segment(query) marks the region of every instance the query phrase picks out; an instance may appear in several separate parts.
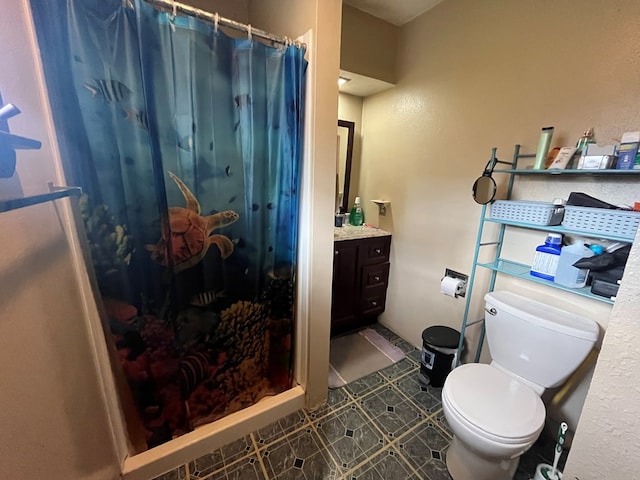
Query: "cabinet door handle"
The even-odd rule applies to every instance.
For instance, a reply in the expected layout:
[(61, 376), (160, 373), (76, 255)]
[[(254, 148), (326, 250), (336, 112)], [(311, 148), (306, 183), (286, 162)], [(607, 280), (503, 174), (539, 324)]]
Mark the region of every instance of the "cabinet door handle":
[(377, 302), (375, 301), (371, 301), (371, 305), (374, 307), (378, 306), (377, 305)]
[(334, 255), (339, 255), (339, 251), (337, 250), (336, 249), (334, 253), (336, 254)]
[(380, 280), (380, 277), (378, 276), (374, 276), (374, 280), (377, 282), (381, 281)]
[(374, 252), (379, 255), (379, 254), (383, 253), (382, 252), (380, 248), (376, 248), (375, 250), (374, 248)]

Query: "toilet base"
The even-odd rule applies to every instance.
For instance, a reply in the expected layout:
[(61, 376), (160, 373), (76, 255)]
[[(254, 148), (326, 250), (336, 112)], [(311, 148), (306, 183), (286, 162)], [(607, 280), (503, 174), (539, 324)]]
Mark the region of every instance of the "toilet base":
[(455, 480), (512, 480), (514, 476), (519, 463), (519, 456), (513, 459), (491, 459), (480, 456), (476, 453), (468, 448), (454, 435), (453, 441), (446, 453), (446, 462), (447, 468), (451, 476)]

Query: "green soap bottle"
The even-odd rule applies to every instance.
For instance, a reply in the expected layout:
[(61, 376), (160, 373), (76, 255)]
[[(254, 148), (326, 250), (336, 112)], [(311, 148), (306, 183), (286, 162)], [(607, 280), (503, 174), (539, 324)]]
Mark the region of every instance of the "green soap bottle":
[(356, 197), (352, 208), (350, 213), (349, 220), (351, 225), (356, 226), (360, 226), (364, 224), (364, 212), (360, 204), (360, 197)]

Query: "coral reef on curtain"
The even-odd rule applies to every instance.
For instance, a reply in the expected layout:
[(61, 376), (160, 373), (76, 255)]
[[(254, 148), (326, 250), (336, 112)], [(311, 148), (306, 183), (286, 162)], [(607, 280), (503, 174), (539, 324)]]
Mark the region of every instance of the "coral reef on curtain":
[[(142, 293), (137, 305), (126, 302), (125, 284), (121, 284), (122, 292), (120, 299), (112, 280), (115, 272), (126, 274), (129, 261), (122, 262), (123, 252), (117, 248), (120, 228), (111, 221), (106, 206), (95, 207), (92, 214), (86, 214), (90, 211), (86, 205), (82, 211), (91, 251), (98, 260), (94, 265), (98, 286), (108, 294), (102, 299), (108, 318), (108, 328), (124, 373), (138, 406), (148, 446), (152, 447), (204, 424), (251, 405), (264, 396), (285, 390), (291, 383), (291, 342), (294, 294), (294, 285), (291, 278), (278, 278), (267, 272), (262, 290), (255, 295), (256, 301), (234, 299), (235, 294), (210, 292), (191, 296), (191, 303), (177, 310), (171, 307), (171, 288), (163, 301), (149, 302)], [(197, 284), (191, 291), (200, 290)]]

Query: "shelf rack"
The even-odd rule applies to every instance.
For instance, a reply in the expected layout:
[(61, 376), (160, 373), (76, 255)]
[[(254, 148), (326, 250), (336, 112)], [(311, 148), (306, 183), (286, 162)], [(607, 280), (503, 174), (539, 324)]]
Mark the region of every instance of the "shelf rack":
[[(9, 132), (8, 120), (13, 117), (21, 113), (20, 109), (11, 103), (3, 104), (0, 96), (0, 178), (10, 178), (15, 174), (16, 156), (15, 150), (20, 149), (40, 149), (42, 145), (40, 141), (16, 135)], [(80, 187), (62, 187), (56, 186), (49, 182), (48, 187), (49, 191), (44, 193), (26, 196), (11, 198), (0, 198), (0, 213), (6, 212), (67, 197), (79, 196), (83, 193)]]
[(384, 216), (386, 215), (386, 210), (388, 206), (389, 204), (390, 206), (390, 201), (386, 200), (378, 199), (370, 200), (378, 206), (379, 211), (379, 215)]
[[(541, 278), (530, 275), (530, 266), (501, 257), (501, 253), (506, 227), (512, 227), (565, 234), (569, 234), (630, 243), (635, 239), (631, 237), (608, 234), (595, 234), (566, 228), (562, 226), (554, 226), (536, 225), (513, 221), (491, 218), (487, 216), (487, 204), (482, 207), (472, 267), (467, 286), (467, 293), (457, 357), (459, 365), (464, 344), (466, 328), (476, 324), (480, 324), (480, 332), (473, 362), (479, 362), (482, 346), (484, 341), (485, 331), (484, 319), (469, 322), (469, 313), (476, 271), (478, 267), (490, 270), (490, 275), (488, 291), (494, 291), (497, 274), (503, 274), (568, 292), (584, 297), (610, 304), (614, 304), (614, 299), (592, 294), (589, 287), (577, 289), (569, 288)], [(535, 158), (535, 154), (520, 154), (520, 145), (516, 144), (511, 162), (498, 161), (496, 157), (496, 147), (492, 151), (492, 156), (490, 162), (506, 165), (511, 168), (493, 169), (493, 173), (508, 174), (507, 199), (511, 198), (515, 176), (591, 176), (614, 177), (632, 177), (640, 179), (640, 170), (619, 170), (611, 169), (601, 170), (565, 169), (538, 170), (518, 168), (518, 161), (527, 158)], [(499, 225), (496, 239), (491, 241), (483, 241), (483, 232), (485, 223), (493, 223)], [(481, 248), (495, 246), (495, 255), (491, 262), (478, 262)]]
[(49, 182), (49, 192), (22, 197), (18, 197), (10, 199), (0, 199), (0, 213), (6, 212), (17, 209), (63, 198), (69, 197), (80, 196), (83, 190), (79, 187), (58, 187)]

